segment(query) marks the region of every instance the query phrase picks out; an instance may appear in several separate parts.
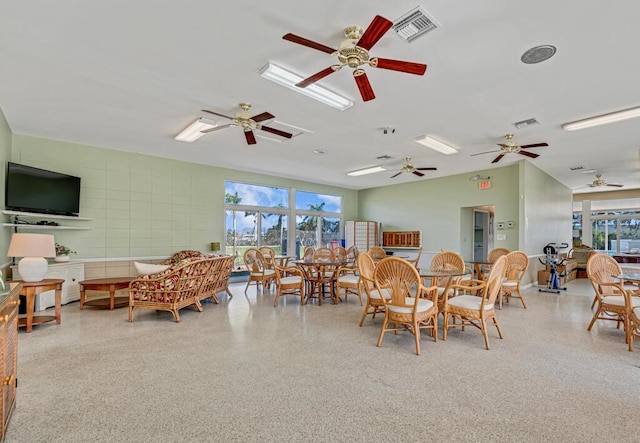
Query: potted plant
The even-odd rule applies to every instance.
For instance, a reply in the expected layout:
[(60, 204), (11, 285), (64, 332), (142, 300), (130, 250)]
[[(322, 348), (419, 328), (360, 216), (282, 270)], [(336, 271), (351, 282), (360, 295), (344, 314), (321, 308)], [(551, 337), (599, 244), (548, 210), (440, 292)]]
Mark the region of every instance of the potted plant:
[(77, 253), (66, 246), (57, 243), (55, 244), (56, 252), (56, 256), (54, 260), (54, 261), (59, 262), (66, 262), (70, 260), (70, 254), (75, 254)]

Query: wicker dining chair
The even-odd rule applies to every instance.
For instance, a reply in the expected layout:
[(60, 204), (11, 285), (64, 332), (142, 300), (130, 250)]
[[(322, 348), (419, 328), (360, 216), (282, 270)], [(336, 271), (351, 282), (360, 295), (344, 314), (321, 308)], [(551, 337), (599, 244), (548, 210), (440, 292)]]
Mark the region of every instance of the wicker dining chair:
[(303, 255), (303, 259), (307, 260), (311, 260), (315, 251), (315, 248), (312, 246), (307, 246), (304, 250)]
[(371, 257), (374, 261), (375, 262), (387, 257), (386, 251), (381, 247), (377, 246), (374, 246), (367, 251)]
[(353, 245), (348, 248), (347, 249), (347, 265), (357, 267), (358, 265), (357, 260), (359, 253), (359, 252), (358, 248), (354, 245)]
[[(467, 326), (473, 326), (481, 330), (484, 338), (486, 349), (489, 350), (489, 342), (487, 330), (487, 321), (491, 319), (498, 332), (500, 339), (504, 338), (495, 314), (495, 304), (500, 293), (502, 283), (506, 269), (507, 261), (505, 256), (501, 256), (494, 263), (486, 280), (473, 279), (463, 285), (459, 283), (454, 286), (454, 290), (475, 293), (475, 295), (471, 294), (459, 295), (450, 299), (446, 300), (444, 308), (443, 339), (446, 340), (448, 328), (461, 327), (462, 331)], [(452, 324), (448, 323), (452, 316)], [(460, 323), (456, 323), (456, 319), (460, 319)]]
[(635, 307), (637, 308), (632, 309), (630, 313), (629, 324), (629, 332), (628, 336), (629, 344), (628, 342), (629, 347), (629, 351), (633, 351), (633, 341), (636, 337), (640, 339), (640, 307)]
[(421, 247), (420, 247), (417, 252), (417, 254), (415, 258), (407, 260), (417, 268), (419, 267), (419, 263), (421, 256), (423, 248)]
[(347, 261), (347, 249), (341, 246), (337, 246), (332, 249), (335, 259)]
[(271, 247), (263, 246), (257, 249), (262, 253), (265, 261), (265, 265), (268, 269), (272, 269), (275, 270), (275, 252)]
[(243, 260), (247, 270), (249, 273), (247, 284), (245, 288), (245, 296), (249, 286), (253, 281), (256, 285), (256, 291), (262, 285), (263, 290), (270, 287), (271, 282), (275, 279), (275, 270), (268, 268), (263, 255), (257, 248), (248, 248), (243, 255)]
[(389, 257), (379, 261), (374, 270), (374, 279), (375, 285), (379, 292), (388, 291), (391, 296), (390, 300), (381, 299), (385, 305), (385, 316), (378, 339), (377, 346), (381, 346), (385, 333), (390, 331), (396, 333), (402, 330), (408, 330), (414, 335), (416, 350), (416, 354), (420, 356), (420, 329), (429, 329), (435, 342), (437, 342), (437, 319), (438, 315), (437, 304), (437, 290), (436, 286), (429, 288), (423, 286), (419, 272), (411, 263), (404, 259), (396, 257)]
[(336, 295), (339, 299), (342, 292), (344, 295), (344, 299), (346, 302), (349, 294), (356, 295), (359, 299), (361, 307), (363, 305), (363, 301), (361, 292), (360, 277), (357, 271), (357, 267), (345, 265), (340, 267), (336, 272), (335, 279), (336, 291)]
[[(494, 248), (488, 252), (487, 257), (487, 262), (494, 263), (500, 256), (504, 256), (510, 253), (509, 249), (503, 248)], [(481, 265), (480, 271), (482, 274), (483, 278), (487, 278), (491, 268), (491, 265)]]
[(358, 326), (362, 327), (365, 319), (368, 315), (372, 315), (374, 319), (377, 313), (384, 313), (385, 309), (385, 304), (382, 298), (390, 299), (390, 294), (388, 290), (379, 291), (375, 286), (374, 277), (374, 272), (375, 264), (368, 252), (363, 252), (358, 255), (358, 266), (360, 282), (360, 287), (364, 290), (366, 297), (366, 303)]
[[(442, 251), (435, 255), (431, 261), (430, 268), (433, 271), (458, 270), (464, 270), (467, 268), (461, 255), (452, 251)], [(432, 279), (431, 284), (433, 286), (437, 286), (439, 298), (438, 307), (440, 313), (443, 312), (445, 293), (447, 283), (447, 279), (440, 278), (438, 279)], [(459, 277), (449, 282), (450, 286), (447, 297), (455, 296), (455, 292), (451, 289), (451, 285), (459, 282), (462, 277)]]
[(624, 283), (615, 277), (623, 273), (618, 262), (607, 254), (597, 253), (590, 256), (587, 262), (586, 273), (594, 289), (597, 300), (596, 310), (587, 329), (589, 332), (597, 320), (604, 320), (615, 321), (618, 328), (623, 323), (626, 343), (630, 346), (628, 350), (632, 351), (632, 340), (629, 336), (631, 331), (630, 321), (631, 311), (640, 306), (640, 297), (635, 296), (633, 292), (624, 288)]
[(294, 267), (281, 267), (276, 264), (274, 267), (276, 278), (276, 292), (274, 300), (274, 307), (277, 307), (279, 298), (283, 296), (291, 296), (300, 297), (301, 305), (305, 304), (305, 280), (303, 271), (301, 269)]
[(527, 308), (520, 286), (523, 278), (528, 268), (529, 262), (528, 256), (523, 251), (514, 251), (506, 254), (507, 265), (506, 270), (505, 279), (502, 283), (502, 292), (499, 298), (499, 309), (502, 309), (503, 303), (503, 298), (506, 298), (507, 304), (511, 298), (515, 298), (520, 299), (524, 308)]

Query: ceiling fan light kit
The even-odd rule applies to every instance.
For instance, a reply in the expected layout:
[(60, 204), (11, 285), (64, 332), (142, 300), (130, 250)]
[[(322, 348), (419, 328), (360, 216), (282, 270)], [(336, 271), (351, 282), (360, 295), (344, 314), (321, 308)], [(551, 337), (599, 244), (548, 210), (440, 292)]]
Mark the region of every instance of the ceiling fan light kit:
[(311, 85), (305, 88), (300, 88), (295, 85), (299, 83), (305, 79), (303, 77), (279, 66), (273, 63), (269, 62), (260, 70), (260, 76), (283, 86), (340, 110), (344, 110), (353, 106), (353, 101), (343, 96), (318, 85)]
[(174, 137), (179, 141), (192, 143), (197, 140), (206, 134), (200, 131), (213, 128), (217, 126), (217, 122), (213, 120), (202, 117), (196, 120)]
[(310, 87), (316, 82), (344, 67), (353, 68), (353, 76), (363, 101), (368, 101), (376, 98), (363, 66), (367, 65), (372, 68), (385, 69), (417, 75), (424, 75), (427, 68), (426, 64), (374, 57), (370, 57), (369, 51), (386, 33), (394, 25), (391, 21), (377, 14), (365, 30), (355, 25), (349, 26), (344, 29), (345, 40), (340, 43), (336, 49), (291, 33), (285, 34), (282, 39), (329, 54), (337, 59), (338, 63), (330, 66), (296, 83), (296, 87), (303, 88)]
[(422, 135), (415, 138), (416, 142), (424, 146), (439, 152), (446, 155), (450, 155), (455, 154), (459, 152), (456, 148), (448, 144), (442, 142), (436, 139), (429, 135)]
[(370, 174), (385, 171), (386, 169), (380, 165), (375, 166), (352, 171), (348, 172), (347, 175), (352, 176), (358, 176)]
[(530, 148), (547, 147), (548, 143), (537, 143), (525, 145), (519, 145), (512, 140), (514, 135), (510, 133), (505, 135), (506, 142), (497, 144), (500, 148), (500, 149), (472, 154), (471, 156), (481, 155), (495, 152), (499, 152), (499, 155), (490, 163), (498, 163), (506, 154), (519, 154), (534, 159), (540, 156), (539, 155), (525, 150)]
[(640, 117), (640, 106), (628, 109), (614, 112), (588, 118), (572, 122), (566, 123), (562, 125), (563, 129), (570, 131), (588, 128), (600, 125), (612, 123), (629, 119)]

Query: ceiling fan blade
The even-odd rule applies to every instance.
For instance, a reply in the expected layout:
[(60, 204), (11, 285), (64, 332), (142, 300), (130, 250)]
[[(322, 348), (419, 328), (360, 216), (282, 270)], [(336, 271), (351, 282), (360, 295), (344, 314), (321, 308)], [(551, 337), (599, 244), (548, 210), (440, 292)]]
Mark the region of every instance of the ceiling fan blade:
[(210, 128), (200, 131), (202, 133), (208, 133), (216, 131), (221, 129), (225, 129), (229, 127), (233, 126), (235, 125), (231, 123), (229, 124), (223, 125)]
[(372, 58), (370, 62), (370, 66), (377, 68), (397, 71), (417, 75), (424, 75), (426, 71), (428, 65), (417, 63), (397, 60), (380, 58)]
[(541, 147), (545, 147), (549, 145), (546, 143), (535, 143), (537, 144), (523, 145), (519, 146), (522, 148), (530, 148)]
[(397, 173), (390, 177), (390, 178), (394, 178), (401, 174), (403, 171), (401, 171)]
[(256, 144), (256, 140), (253, 131), (249, 130), (245, 130), (244, 132), (246, 140), (247, 140), (247, 144), (251, 145)]
[(492, 151), (487, 151), (473, 154), (469, 155), (472, 156), (483, 155), (484, 154), (496, 152), (501, 151), (499, 150), (490, 150)]
[(261, 126), (260, 129), (286, 138), (290, 138), (294, 135), (293, 134), (282, 131), (281, 130), (265, 126)]
[(289, 33), (281, 37), (285, 40), (315, 49), (326, 53), (331, 54), (337, 51), (337, 50), (316, 42), (307, 39), (296, 35), (291, 33)]
[(501, 154), (497, 156), (491, 163), (496, 163), (500, 161), (505, 155), (506, 154)]
[(379, 15), (376, 15), (356, 45), (367, 50), (371, 49), (379, 40), (393, 25), (391, 21)]
[(227, 119), (232, 120), (235, 118), (222, 114), (212, 111), (204, 109), (203, 108), (202, 112), (204, 112), (218, 116), (223, 117)]
[(251, 117), (251, 120), (258, 122), (275, 118), (275, 116), (274, 116), (268, 112), (264, 112), (255, 116)]
[(532, 153), (522, 150), (518, 151), (519, 152), (517, 153), (531, 158), (535, 158), (539, 157), (539, 154), (536, 154)]
[(335, 70), (334, 66), (331, 66), (307, 78), (296, 84), (297, 87), (303, 88), (308, 86), (336, 71), (340, 68), (336, 69)]
[(623, 187), (623, 185), (621, 184), (613, 184), (607, 183), (606, 186), (615, 187)]
[(425, 175), (425, 174), (422, 173), (415, 170), (411, 172), (416, 175), (421, 177)]
[(365, 102), (370, 100), (375, 99), (375, 95), (373, 91), (365, 71), (361, 69), (356, 69), (353, 73), (356, 83), (361, 94), (362, 98)]
[(421, 171), (426, 170), (434, 170), (434, 171), (438, 169), (434, 167), (426, 167), (424, 168), (417, 168), (415, 169)]

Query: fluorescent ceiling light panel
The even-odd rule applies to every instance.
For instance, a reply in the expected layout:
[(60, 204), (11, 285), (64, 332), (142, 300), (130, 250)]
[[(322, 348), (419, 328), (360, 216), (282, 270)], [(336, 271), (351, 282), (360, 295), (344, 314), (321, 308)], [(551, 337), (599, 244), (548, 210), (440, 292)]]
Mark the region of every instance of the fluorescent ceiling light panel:
[(562, 125), (563, 129), (569, 131), (582, 129), (605, 124), (626, 120), (628, 119), (640, 117), (640, 107), (636, 107), (628, 109), (580, 120)]
[(415, 141), (420, 144), (444, 154), (449, 155), (457, 153), (458, 149), (454, 148), (454, 147), (437, 140), (429, 135), (423, 135), (416, 138)]
[(178, 134), (175, 138), (176, 140), (186, 142), (194, 142), (205, 134), (200, 131), (204, 130), (218, 126), (217, 125), (216, 121), (202, 117), (195, 121), (190, 125)]
[(305, 78), (270, 62), (260, 70), (260, 76), (300, 93), (340, 110), (344, 110), (354, 105), (353, 101), (327, 89), (314, 84), (310, 85), (305, 88), (294, 86)]
[(380, 165), (377, 166), (375, 166), (352, 171), (348, 172), (347, 175), (352, 176), (359, 176), (383, 171), (387, 170)]

